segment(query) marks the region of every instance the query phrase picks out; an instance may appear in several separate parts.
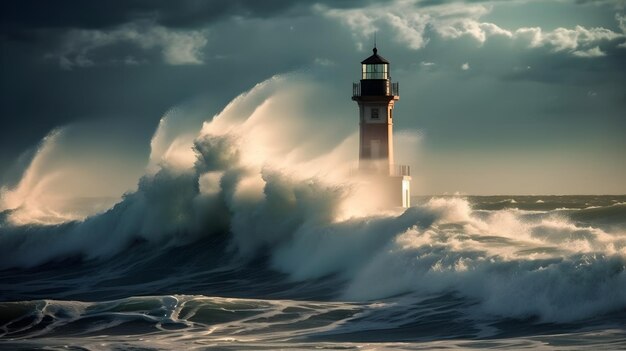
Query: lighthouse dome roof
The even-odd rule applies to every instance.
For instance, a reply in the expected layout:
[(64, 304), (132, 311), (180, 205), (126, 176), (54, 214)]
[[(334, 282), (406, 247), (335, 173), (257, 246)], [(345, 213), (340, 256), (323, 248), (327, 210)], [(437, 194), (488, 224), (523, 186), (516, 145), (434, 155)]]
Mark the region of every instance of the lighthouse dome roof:
[(363, 64), (389, 64), (389, 61), (377, 54), (378, 49), (375, 46), (373, 49), (373, 55), (367, 58), (360, 63)]

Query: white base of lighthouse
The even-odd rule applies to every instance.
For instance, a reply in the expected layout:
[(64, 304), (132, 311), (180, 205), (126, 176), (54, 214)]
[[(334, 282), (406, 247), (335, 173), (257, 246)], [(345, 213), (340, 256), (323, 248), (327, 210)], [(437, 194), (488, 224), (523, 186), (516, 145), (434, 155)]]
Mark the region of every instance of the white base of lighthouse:
[(361, 178), (364, 184), (364, 190), (368, 193), (370, 201), (374, 202), (375, 207), (382, 208), (409, 208), (411, 205), (410, 197), (411, 191), (411, 176), (405, 175), (390, 175), (366, 173), (361, 173)]
[(402, 176), (402, 207), (405, 208), (409, 208), (411, 205), (410, 196), (411, 192), (410, 185), (411, 181), (411, 177), (409, 176)]
[(410, 208), (410, 190), (411, 176), (389, 176), (388, 179), (387, 197), (386, 201), (388, 205), (396, 207)]

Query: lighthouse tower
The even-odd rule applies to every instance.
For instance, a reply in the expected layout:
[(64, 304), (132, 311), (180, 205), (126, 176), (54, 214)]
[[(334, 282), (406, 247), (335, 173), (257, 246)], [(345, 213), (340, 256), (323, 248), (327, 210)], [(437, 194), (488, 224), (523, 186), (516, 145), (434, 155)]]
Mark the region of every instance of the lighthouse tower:
[(359, 83), (354, 83), (352, 100), (357, 101), (359, 108), (360, 134), (359, 153), (359, 170), (381, 191), (381, 204), (387, 206), (395, 206), (410, 207), (410, 167), (405, 165), (398, 165), (394, 164), (393, 139), (393, 111), (395, 102), (399, 100), (399, 84), (391, 82), (389, 66), (390, 62), (378, 54), (378, 50), (374, 46), (372, 55), (361, 62), (361, 79)]

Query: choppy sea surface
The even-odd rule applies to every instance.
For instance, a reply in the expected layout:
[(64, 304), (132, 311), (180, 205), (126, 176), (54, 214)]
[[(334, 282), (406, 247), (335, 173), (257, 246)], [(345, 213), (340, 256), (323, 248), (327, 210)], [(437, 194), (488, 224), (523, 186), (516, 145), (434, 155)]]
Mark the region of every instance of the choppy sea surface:
[[(176, 177), (176, 191), (167, 194), (167, 209), (137, 212), (138, 193), (149, 200), (153, 183), (166, 181), (157, 177), (109, 211), (83, 221), (52, 225), (0, 225), (0, 350), (165, 350), (178, 349), (269, 350), (284, 349), (375, 350), (490, 349), (609, 350), (626, 349), (626, 196), (454, 196), (413, 198), (413, 208), (381, 214), (337, 219), (324, 214), (325, 209), (333, 210), (324, 191), (309, 192), (282, 179), (266, 178), (266, 199), (249, 207), (232, 205), (225, 197), (200, 207), (214, 215), (203, 215), (201, 223), (180, 216), (195, 210), (185, 205), (185, 180)], [(124, 219), (131, 215), (159, 225), (153, 228)], [(289, 200), (289, 190), (298, 196), (296, 202)]]

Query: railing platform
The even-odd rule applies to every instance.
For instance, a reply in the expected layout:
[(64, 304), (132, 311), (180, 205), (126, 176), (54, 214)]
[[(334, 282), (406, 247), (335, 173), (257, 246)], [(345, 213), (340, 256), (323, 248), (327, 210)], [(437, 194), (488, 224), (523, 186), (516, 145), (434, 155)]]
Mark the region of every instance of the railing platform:
[[(380, 91), (383, 94), (373, 94), (363, 91), (360, 81), (359, 83), (353, 83), (353, 97), (372, 96), (399, 96), (399, 83), (397, 82), (389, 84), (388, 81), (385, 85), (376, 90)], [(368, 90), (370, 89), (365, 89)]]
[(392, 176), (411, 176), (410, 167), (409, 165), (401, 165), (393, 164), (395, 165), (391, 165), (390, 174)]

